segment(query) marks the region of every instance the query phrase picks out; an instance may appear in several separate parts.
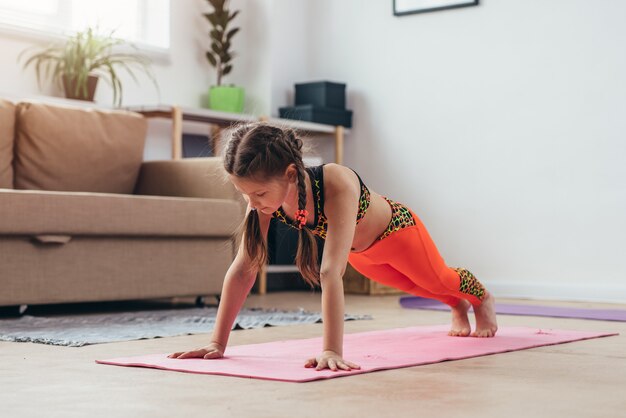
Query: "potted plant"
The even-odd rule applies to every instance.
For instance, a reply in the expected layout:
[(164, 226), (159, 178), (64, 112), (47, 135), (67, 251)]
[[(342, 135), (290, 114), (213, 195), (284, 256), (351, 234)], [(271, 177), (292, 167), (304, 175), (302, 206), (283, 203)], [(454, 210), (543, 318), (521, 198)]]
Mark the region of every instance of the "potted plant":
[(228, 8), (228, 0), (207, 0), (214, 10), (210, 13), (203, 14), (208, 20), (212, 28), (210, 32), (211, 44), (211, 50), (206, 52), (206, 56), (209, 62), (217, 71), (217, 84), (209, 88), (209, 108), (216, 110), (241, 113), (244, 106), (244, 89), (233, 85), (225, 86), (222, 85), (222, 79), (231, 72), (233, 67), (231, 62), (235, 54), (231, 52), (231, 41), (234, 36), (239, 30), (239, 28), (230, 28), (231, 21), (239, 14), (239, 10), (231, 12)]
[[(147, 57), (137, 54), (118, 52), (113, 51), (114, 47), (126, 45), (136, 49), (133, 45), (114, 37), (112, 31), (108, 34), (99, 34), (92, 27), (69, 37), (62, 43), (55, 43), (32, 55), (23, 64), (24, 69), (33, 63), (35, 67), (39, 86), (41, 86), (42, 72), (60, 86), (63, 85), (67, 98), (82, 100), (93, 101), (98, 80), (101, 77), (113, 87), (113, 105), (120, 106), (122, 102), (122, 84), (117, 69), (124, 68), (136, 82), (137, 79), (133, 71), (139, 69), (151, 79), (158, 91), (158, 86), (149, 66), (151, 62)], [(19, 54), (19, 61), (30, 48)]]

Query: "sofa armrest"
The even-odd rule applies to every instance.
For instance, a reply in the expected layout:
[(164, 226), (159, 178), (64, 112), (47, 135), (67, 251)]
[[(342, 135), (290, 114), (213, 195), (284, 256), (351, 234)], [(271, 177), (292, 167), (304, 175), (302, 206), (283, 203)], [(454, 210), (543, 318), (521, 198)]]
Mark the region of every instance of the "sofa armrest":
[(217, 157), (210, 157), (206, 158), (187, 158), (179, 160), (147, 161), (142, 163), (134, 193), (140, 195), (150, 195), (180, 197), (190, 197), (224, 199), (234, 200), (238, 202), (242, 208), (242, 215), (245, 211), (246, 206), (245, 201), (230, 182), (224, 169), (222, 159)]

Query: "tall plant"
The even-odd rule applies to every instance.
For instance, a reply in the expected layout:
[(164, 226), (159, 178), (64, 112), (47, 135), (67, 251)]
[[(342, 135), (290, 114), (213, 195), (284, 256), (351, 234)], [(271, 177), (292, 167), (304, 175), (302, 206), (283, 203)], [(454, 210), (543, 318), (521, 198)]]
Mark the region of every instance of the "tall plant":
[(220, 86), (222, 82), (222, 78), (231, 72), (233, 67), (231, 62), (235, 55), (231, 51), (231, 41), (233, 37), (241, 28), (230, 28), (231, 21), (239, 14), (239, 10), (231, 12), (228, 8), (228, 0), (207, 0), (209, 4), (213, 7), (213, 12), (203, 14), (208, 20), (212, 28), (210, 32), (211, 44), (211, 51), (207, 51), (206, 56), (209, 62), (217, 71), (217, 85)]
[[(122, 102), (123, 89), (118, 70), (123, 67), (137, 83), (134, 70), (140, 70), (150, 78), (158, 92), (158, 85), (155, 78), (150, 69), (151, 59), (136, 53), (114, 52), (114, 48), (125, 45), (137, 50), (135, 46), (113, 36), (114, 30), (107, 34), (99, 34), (96, 29), (89, 28), (68, 38), (65, 42), (52, 44), (41, 51), (30, 56), (23, 65), (23, 69), (34, 63), (39, 86), (41, 87), (42, 76), (51, 77), (60, 87), (65, 77), (66, 86), (72, 85), (74, 91), (69, 93), (86, 100), (88, 91), (88, 80), (90, 76), (96, 76), (102, 78), (112, 86), (114, 105), (120, 106)], [(31, 49), (29, 48), (18, 55), (18, 60), (22, 60), (22, 55)]]

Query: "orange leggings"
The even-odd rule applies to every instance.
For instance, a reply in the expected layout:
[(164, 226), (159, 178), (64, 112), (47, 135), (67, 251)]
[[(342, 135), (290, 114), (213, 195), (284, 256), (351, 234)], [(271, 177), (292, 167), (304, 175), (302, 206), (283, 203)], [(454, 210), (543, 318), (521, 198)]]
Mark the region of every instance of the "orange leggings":
[[(438, 300), (452, 307), (456, 306), (462, 298), (467, 300), (475, 306), (480, 306), (486, 291), (480, 282), (466, 269), (448, 267), (439, 253), (432, 239), (421, 221), (410, 209), (396, 203), (396, 208), (392, 205), (394, 212), (398, 205), (409, 211), (415, 224), (401, 228), (393, 227), (395, 212), (389, 225), (394, 229), (391, 233), (384, 234), (367, 249), (361, 252), (352, 252), (349, 256), (349, 262), (358, 271), (370, 279), (385, 285), (390, 286), (414, 295)], [(388, 200), (391, 206), (393, 202)]]

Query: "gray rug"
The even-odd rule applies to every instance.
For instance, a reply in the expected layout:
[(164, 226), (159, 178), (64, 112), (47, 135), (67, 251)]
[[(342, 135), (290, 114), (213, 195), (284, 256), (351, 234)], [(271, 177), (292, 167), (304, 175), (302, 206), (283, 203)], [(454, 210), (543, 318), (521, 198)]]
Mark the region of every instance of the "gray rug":
[[(214, 329), (217, 308), (213, 307), (176, 309), (96, 314), (87, 314), (53, 317), (25, 316), (15, 319), (0, 319), (0, 341), (27, 342), (76, 347), (93, 344), (204, 333), (208, 333)], [(308, 312), (302, 309), (294, 311), (269, 310), (258, 308), (241, 310), (232, 328), (248, 329), (269, 326), (278, 326), (315, 323), (322, 322), (321, 313)], [(353, 315), (345, 314), (345, 320), (373, 319), (370, 315)]]

